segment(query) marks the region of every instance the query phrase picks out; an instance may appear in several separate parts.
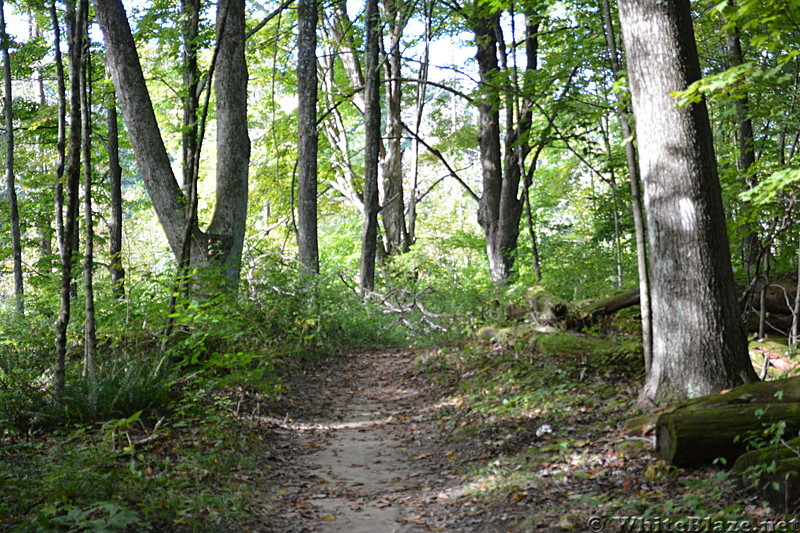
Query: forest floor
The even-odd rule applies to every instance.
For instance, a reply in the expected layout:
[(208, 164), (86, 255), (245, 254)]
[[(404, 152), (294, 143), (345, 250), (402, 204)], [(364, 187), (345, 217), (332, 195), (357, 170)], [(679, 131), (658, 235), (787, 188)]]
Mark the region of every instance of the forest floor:
[(124, 419), (20, 436), (8, 434), (0, 442), (0, 531), (241, 532), (411, 533), (433, 531), (460, 533), (505, 533), (571, 531), (771, 531), (768, 520), (785, 518), (740, 489), (734, 476), (719, 466), (688, 470), (668, 466), (654, 458), (648, 437), (624, 435), (621, 428), (629, 416), (642, 379), (640, 345), (635, 335), (582, 335), (566, 332), (542, 334), (524, 326), (482, 339), (467, 339), (445, 346), (422, 348), (369, 348), (323, 359), (303, 360), (287, 377), (286, 388), (253, 387), (251, 370), (183, 384), (187, 390), (161, 419)]
[[(479, 357), (462, 350), (373, 349), (353, 352), (299, 377), (292, 385), (293, 394), (271, 409), (279, 416), (259, 418), (270, 435), (266, 440), (273, 463), (264, 504), (269, 511), (239, 527), (244, 530), (295, 533), (313, 531), (336, 533), (485, 532), (662, 530), (676, 520), (704, 520), (710, 531), (718, 521), (748, 520), (757, 523), (776, 515), (736, 488), (728, 474), (716, 468), (686, 471), (665, 466), (652, 457), (647, 439), (623, 436), (618, 428), (629, 412), (637, 385), (635, 374), (624, 368), (614, 368), (613, 350), (581, 340), (583, 353), (568, 355), (547, 348), (526, 360), (499, 345), (483, 346)], [(511, 374), (498, 370), (510, 364), (522, 370)]]

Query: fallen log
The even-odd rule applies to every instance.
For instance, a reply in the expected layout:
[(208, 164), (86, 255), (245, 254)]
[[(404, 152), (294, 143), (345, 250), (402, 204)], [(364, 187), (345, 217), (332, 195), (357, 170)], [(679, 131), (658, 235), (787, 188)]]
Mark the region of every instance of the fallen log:
[[(779, 333), (783, 334), (791, 328), (792, 320), (792, 309), (797, 282), (795, 273), (774, 275), (766, 292), (765, 307), (767, 314), (767, 331), (771, 333)], [(573, 308), (566, 316), (567, 320), (566, 326), (570, 329), (580, 330), (593, 326), (624, 309), (640, 305), (639, 288), (583, 305), (577, 309)], [(741, 302), (744, 310), (756, 311), (747, 314), (747, 329), (751, 332), (759, 332), (759, 318), (758, 313), (760, 302), (759, 291), (750, 292), (744, 282), (739, 282), (737, 291), (742, 294), (747, 292), (745, 301)]]
[(624, 433), (645, 436), (655, 433), (656, 449), (660, 458), (670, 464), (685, 466), (711, 462), (719, 456), (731, 461), (746, 451), (745, 440), (749, 433), (762, 431), (765, 426), (781, 420), (787, 421), (786, 434), (796, 434), (800, 429), (800, 377), (748, 384), (715, 394), (700, 397), (659, 407), (648, 413), (629, 419), (623, 429)]
[(667, 463), (678, 466), (692, 466), (700, 464), (708, 464), (719, 458), (732, 462), (747, 451), (750, 438), (769, 438), (765, 434), (772, 425), (785, 421), (787, 433), (796, 434), (800, 431), (800, 403), (746, 403), (706, 408), (696, 408), (677, 411), (660, 416), (656, 424), (656, 449), (659, 457)]
[(757, 489), (773, 508), (781, 512), (793, 512), (800, 504), (800, 437), (796, 437), (787, 441), (783, 441), (779, 444), (749, 451), (739, 457), (734, 465), (734, 470), (742, 475), (743, 484), (747, 487)]

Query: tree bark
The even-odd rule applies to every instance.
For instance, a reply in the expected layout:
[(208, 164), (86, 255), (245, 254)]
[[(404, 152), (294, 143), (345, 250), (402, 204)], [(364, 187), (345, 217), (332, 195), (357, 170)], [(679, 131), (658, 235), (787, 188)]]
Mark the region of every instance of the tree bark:
[(199, 86), (200, 75), (198, 64), (198, 47), (199, 25), (201, 4), (200, 0), (181, 0), (183, 44), (182, 61), (183, 92), (182, 96), (183, 104), (182, 155), (183, 190), (186, 199), (192, 196), (191, 189), (197, 181), (199, 141), (199, 133), (198, 114), (200, 101)]
[(319, 259), (317, 213), (317, 190), (318, 186), (317, 163), (318, 144), (317, 129), (317, 72), (316, 49), (317, 44), (316, 33), (318, 18), (318, 8), (316, 0), (298, 0), (298, 63), (297, 67), (298, 89), (298, 219), (297, 239), (301, 274), (306, 275), (319, 273)]
[[(481, 94), (478, 101), (480, 124), (479, 142), (483, 187), (478, 209), (478, 221), (485, 233), (487, 257), (492, 281), (499, 284), (507, 283), (512, 274), (519, 218), (513, 223), (515, 203), (517, 191), (511, 189), (506, 179), (517, 179), (517, 187), (519, 175), (509, 168), (504, 176), (500, 138), (500, 117), (499, 113), (500, 101), (495, 84), (499, 73), (497, 54), (498, 40), (496, 29), (499, 23), (499, 13), (487, 14), (481, 13), (475, 15), (472, 23), (477, 49), (477, 59), (481, 82)], [(512, 230), (516, 225), (516, 233)]]
[(61, 41), (60, 22), (58, 17), (57, 0), (52, 0), (49, 9), (53, 31), (53, 40), (54, 60), (56, 71), (56, 85), (58, 105), (56, 155), (56, 162), (54, 192), (54, 214), (56, 229), (56, 239), (60, 248), (64, 240), (64, 222), (63, 218), (64, 210), (63, 182), (66, 154), (66, 96), (65, 75), (61, 50)]
[(659, 458), (669, 464), (680, 466), (693, 466), (712, 463), (716, 458), (723, 458), (730, 463), (748, 450), (748, 436), (753, 433), (763, 434), (765, 427), (781, 422), (786, 422), (786, 434), (795, 435), (800, 431), (800, 403), (746, 403), (746, 404), (718, 406), (707, 408), (699, 408), (662, 415), (658, 420), (656, 426), (656, 447)]
[[(745, 187), (752, 189), (755, 185), (754, 177), (750, 175), (751, 167), (756, 163), (753, 128), (748, 97), (744, 96), (735, 100), (735, 104), (738, 127), (738, 135), (739, 155), (737, 163)], [(744, 229), (744, 235), (742, 239), (742, 262), (745, 272), (750, 276), (757, 275), (760, 243), (756, 224), (745, 224)], [(734, 27), (726, 32), (726, 40), (729, 56), (729, 68), (741, 65), (744, 61), (738, 30)], [(749, 204), (745, 201), (742, 210), (746, 212)]]
[(233, 289), (238, 285), (247, 217), (250, 146), (247, 119), (247, 90), (248, 74), (244, 51), (245, 35), (245, 0), (221, 0), (218, 5), (217, 26), (218, 54), (215, 90), (217, 106), (217, 170), (216, 203), (212, 220), (208, 228), (209, 252), (215, 264), (222, 266), (224, 276)]
[(119, 144), (118, 117), (115, 91), (111, 88), (106, 96), (108, 100), (107, 107), (108, 141), (107, 147), (110, 188), (111, 217), (109, 223), (109, 269), (113, 294), (118, 299), (123, 299), (125, 295), (125, 288), (124, 284), (125, 272), (122, 262), (122, 229), (123, 223), (122, 184), (122, 171), (119, 158)]
[(402, 81), (400, 40), (407, 21), (407, 14), (399, 0), (383, 0), (384, 11), (386, 15), (390, 44), (385, 63), (387, 78), (385, 93), (387, 114), (386, 123), (386, 144), (382, 162), (382, 197), (381, 216), (385, 232), (384, 240), (387, 254), (391, 255), (407, 252), (409, 248), (408, 233), (405, 217), (405, 211), (402, 158)]
[(365, 67), (365, 147), (364, 212), (362, 236), (362, 250), (360, 262), (360, 289), (365, 292), (374, 290), (375, 264), (377, 245), (378, 182), (379, 148), (381, 140), (380, 125), (381, 114), (380, 105), (380, 73), (379, 54), (380, 22), (377, 0), (367, 0), (365, 16), (366, 34)]
[(60, 244), (61, 257), (60, 311), (56, 322), (55, 365), (54, 369), (53, 392), (57, 401), (62, 401), (65, 387), (65, 366), (67, 346), (67, 331), (71, 315), (73, 253), (76, 249), (77, 225), (79, 194), (81, 147), (81, 107), (80, 86), (83, 39), (78, 21), (82, 20), (84, 14), (79, 11), (86, 5), (78, 0), (77, 7), (74, 0), (68, 3), (65, 17), (68, 35), (70, 67), (69, 71), (71, 92), (69, 110), (70, 122), (68, 150), (65, 169), (66, 187), (66, 209), (64, 215), (64, 224), (63, 239)]
[(24, 314), (24, 290), (22, 266), (22, 253), (20, 224), (14, 167), (14, 122), (11, 65), (11, 60), (9, 52), (9, 37), (6, 32), (5, 9), (4, 1), (0, 0), (0, 37), (2, 44), (4, 91), (5, 125), (6, 130), (5, 149), (5, 176), (11, 231), (13, 271), (15, 302), (16, 313)]
[(92, 148), (91, 135), (92, 131), (91, 114), (90, 45), (88, 31), (88, 0), (79, 0), (81, 4), (79, 11), (83, 17), (78, 22), (78, 27), (83, 35), (82, 58), (80, 86), (81, 106), (81, 146), (83, 162), (84, 212), (84, 308), (85, 312), (84, 323), (84, 375), (90, 378), (94, 378), (96, 371), (97, 339), (96, 328), (93, 274), (94, 264), (94, 232), (92, 206)]
[(695, 397), (758, 380), (748, 356), (745, 332), (739, 314), (710, 125), (705, 102), (678, 108), (670, 93), (682, 90), (701, 76), (688, 0), (621, 0), (619, 6), (628, 60), (628, 67), (640, 154), (640, 168), (644, 183), (648, 224), (653, 322), (653, 364), (639, 398), (641, 406), (653, 405), (672, 397)]

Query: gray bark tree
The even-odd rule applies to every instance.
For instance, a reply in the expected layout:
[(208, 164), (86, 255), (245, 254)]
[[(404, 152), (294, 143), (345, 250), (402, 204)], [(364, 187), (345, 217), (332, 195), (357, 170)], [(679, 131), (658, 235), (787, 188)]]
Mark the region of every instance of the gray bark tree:
[(385, 94), (387, 115), (386, 120), (386, 141), (382, 161), (382, 201), (381, 216), (385, 233), (384, 238), (386, 252), (390, 255), (407, 252), (409, 248), (409, 236), (405, 216), (405, 210), (402, 157), (403, 124), (402, 119), (402, 81), (400, 41), (408, 19), (408, 8), (414, 4), (404, 4), (398, 0), (383, 0), (384, 11), (388, 29), (389, 45), (384, 63), (386, 74)]
[(245, 0), (220, 0), (217, 9), (217, 40), (218, 52), (215, 87), (217, 114), (217, 166), (216, 205), (212, 219), (207, 231), (209, 239), (209, 251), (214, 263), (222, 267), (224, 276), (234, 288), (239, 280), (247, 216), (250, 151), (247, 117), (247, 90), (248, 74), (244, 51), (245, 35)]
[(14, 288), (16, 313), (24, 314), (24, 291), (22, 265), (22, 253), (20, 224), (14, 167), (14, 124), (13, 101), (11, 70), (11, 60), (9, 50), (9, 36), (6, 32), (5, 7), (5, 2), (0, 0), (0, 37), (2, 43), (3, 70), (4, 86), (4, 98), (6, 139), (5, 146), (5, 175), (11, 232)]
[(316, 50), (317, 44), (316, 33), (318, 18), (318, 9), (316, 0), (298, 0), (298, 63), (297, 68), (298, 90), (298, 217), (297, 239), (301, 272), (305, 274), (319, 273), (319, 254), (317, 228), (317, 154), (318, 148), (317, 125), (317, 71)]
[(65, 18), (68, 33), (69, 51), (69, 75), (71, 88), (69, 103), (69, 138), (64, 175), (66, 182), (66, 194), (62, 238), (60, 243), (61, 259), (60, 309), (56, 324), (55, 362), (54, 369), (53, 390), (55, 398), (60, 402), (63, 398), (65, 383), (65, 366), (67, 347), (67, 331), (71, 316), (72, 285), (73, 281), (72, 269), (74, 262), (73, 253), (76, 249), (81, 153), (81, 135), (82, 131), (80, 83), (82, 64), (83, 33), (80, 28), (80, 22), (85, 15), (80, 11), (85, 7), (85, 3), (73, 0), (67, 3)]
[[(756, 184), (750, 168), (756, 164), (753, 126), (748, 95), (747, 97), (746, 89), (739, 88), (744, 94), (734, 101), (738, 125), (738, 135), (739, 155), (737, 163), (744, 185), (751, 190)], [(748, 224), (743, 228), (744, 232), (742, 239), (742, 265), (749, 276), (757, 276), (759, 272), (761, 248), (757, 225), (753, 224)], [(742, 64), (744, 60), (738, 28), (734, 26), (726, 32), (726, 44), (728, 51), (728, 67), (732, 68)], [(747, 211), (749, 207), (745, 201), (742, 210)]]
[[(478, 66), (481, 84), (481, 93), (478, 99), (480, 122), (479, 142), (483, 187), (478, 209), (478, 221), (485, 233), (487, 257), (492, 281), (499, 284), (507, 283), (513, 275), (522, 206), (519, 190), (521, 171), (519, 148), (516, 144), (519, 138), (520, 131), (508, 123), (506, 130), (505, 155), (501, 149), (500, 98), (498, 89), (499, 77), (498, 49), (502, 44), (498, 32), (500, 17), (499, 10), (492, 13), (483, 11), (473, 14), (471, 23), (475, 36)], [(476, 11), (487, 8), (475, 6)]]
[(108, 100), (107, 105), (108, 141), (107, 143), (108, 166), (110, 189), (111, 216), (109, 222), (109, 269), (113, 294), (118, 299), (125, 298), (125, 287), (124, 283), (125, 271), (123, 266), (122, 243), (123, 210), (122, 195), (122, 171), (119, 156), (119, 141), (117, 105), (115, 92), (112, 88), (106, 95)]
[(651, 295), (653, 326), (653, 362), (639, 398), (640, 406), (649, 406), (676, 397), (695, 397), (757, 380), (748, 355), (745, 332), (740, 316), (728, 245), (724, 212), (708, 113), (704, 102), (679, 108), (670, 93), (682, 90), (701, 76), (688, 0), (620, 0), (619, 7), (627, 58), (639, 150), (640, 170), (644, 185), (650, 255)]
[(91, 54), (88, 30), (88, 0), (79, 0), (82, 5), (79, 10), (83, 18), (79, 22), (79, 31), (83, 32), (82, 63), (80, 82), (81, 112), (81, 147), (83, 163), (84, 215), (83, 225), (84, 229), (84, 330), (84, 375), (93, 378), (96, 373), (97, 341), (95, 311), (94, 284), (93, 272), (94, 268), (94, 219), (92, 209), (93, 202), (92, 195), (92, 156), (91, 89), (91, 65), (90, 60)]
[(365, 149), (364, 206), (359, 285), (363, 292), (374, 290), (375, 265), (377, 248), (378, 212), (378, 178), (379, 148), (381, 140), (380, 122), (381, 118), (380, 101), (380, 75), (379, 52), (380, 24), (377, 0), (367, 0), (365, 15), (366, 36), (365, 53), (365, 89), (364, 93), (365, 105)]

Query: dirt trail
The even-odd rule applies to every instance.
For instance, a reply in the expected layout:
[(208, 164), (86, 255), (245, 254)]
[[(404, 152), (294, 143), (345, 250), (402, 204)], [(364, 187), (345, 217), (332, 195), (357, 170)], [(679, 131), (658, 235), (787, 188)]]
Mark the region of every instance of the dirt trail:
[(451, 472), (448, 459), (436, 448), (435, 403), (438, 399), (423, 377), (411, 371), (412, 352), (395, 350), (354, 353), (296, 385), (295, 399), (287, 404), (287, 419), (281, 423), (285, 453), (283, 473), (275, 504), (277, 512), (265, 529), (289, 533), (308, 531), (360, 533), (404, 533), (427, 531), (493, 531), (481, 526), (480, 521), (471, 523), (448, 510), (458, 495), (459, 478)]

